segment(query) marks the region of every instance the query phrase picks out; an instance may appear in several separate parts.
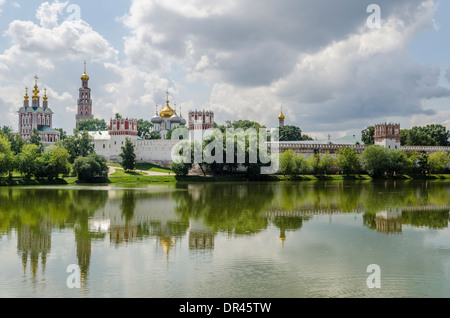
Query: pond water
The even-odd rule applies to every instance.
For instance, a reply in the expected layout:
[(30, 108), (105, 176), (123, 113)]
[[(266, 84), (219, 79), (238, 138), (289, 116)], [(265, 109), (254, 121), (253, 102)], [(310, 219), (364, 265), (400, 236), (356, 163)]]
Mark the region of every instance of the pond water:
[(213, 183), (122, 186), (73, 186), (0, 188), (0, 298), (28, 297), (87, 297), (204, 298), (208, 297), (235, 298), (444, 297), (450, 297), (450, 183), (442, 181), (387, 182), (331, 182)]

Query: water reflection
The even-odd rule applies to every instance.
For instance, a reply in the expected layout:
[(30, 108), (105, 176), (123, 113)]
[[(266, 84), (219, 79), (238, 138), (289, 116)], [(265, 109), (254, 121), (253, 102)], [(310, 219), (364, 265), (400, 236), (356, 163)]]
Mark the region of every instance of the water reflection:
[(81, 270), (83, 283), (87, 284), (93, 244), (97, 241), (102, 242), (109, 239), (110, 245), (118, 247), (152, 239), (161, 247), (168, 257), (174, 246), (184, 237), (188, 237), (188, 248), (191, 253), (212, 252), (215, 247), (215, 238), (219, 233), (234, 237), (252, 236), (273, 227), (278, 228), (280, 242), (287, 240), (287, 232), (300, 231), (315, 215), (326, 214), (357, 213), (362, 214), (362, 226), (382, 234), (402, 234), (405, 226), (439, 229), (447, 228), (450, 220), (449, 214), (450, 184), (445, 182), (425, 182), (420, 182), (296, 183), (182, 184), (169, 191), (149, 191), (141, 189), (127, 189), (7, 188), (0, 189), (0, 239), (15, 232), (17, 236), (17, 252), (21, 260), (24, 273), (29, 269), (33, 276), (37, 275), (39, 262), (44, 273), (48, 256), (52, 248), (52, 231), (73, 230), (76, 248), (76, 257)]

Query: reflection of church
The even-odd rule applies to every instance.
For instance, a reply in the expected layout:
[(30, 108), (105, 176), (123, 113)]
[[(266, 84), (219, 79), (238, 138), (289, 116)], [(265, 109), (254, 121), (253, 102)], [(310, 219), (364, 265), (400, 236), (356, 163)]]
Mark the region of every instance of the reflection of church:
[(22, 256), (22, 262), (24, 273), (26, 270), (28, 259), (30, 256), (31, 271), (34, 277), (36, 276), (39, 263), (39, 256), (41, 259), (42, 269), (43, 273), (45, 270), (47, 255), (50, 251), (51, 247), (51, 230), (52, 226), (46, 222), (41, 222), (35, 226), (25, 225), (20, 227), (18, 231), (17, 247), (18, 251)]
[(214, 249), (214, 238), (215, 234), (213, 230), (203, 224), (202, 220), (190, 220), (189, 237), (189, 249), (192, 251), (206, 251)]
[(376, 231), (382, 233), (389, 234), (402, 233), (402, 213), (401, 209), (395, 208), (385, 211), (376, 213), (375, 224), (376, 222)]

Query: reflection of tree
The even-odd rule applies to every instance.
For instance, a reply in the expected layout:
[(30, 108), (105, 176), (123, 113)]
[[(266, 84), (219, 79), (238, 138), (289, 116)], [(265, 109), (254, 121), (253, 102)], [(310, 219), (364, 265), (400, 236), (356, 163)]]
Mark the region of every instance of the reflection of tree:
[(222, 231), (237, 234), (246, 234), (257, 233), (263, 229), (267, 228), (268, 222), (267, 218), (262, 217), (258, 214), (266, 208), (273, 198), (273, 185), (261, 183), (230, 183), (232, 184), (200, 184), (190, 185), (183, 189), (187, 191), (174, 191), (171, 196), (177, 204), (176, 212), (182, 217), (187, 217), (196, 220), (203, 220), (204, 225), (210, 227), (214, 231)]
[(272, 221), (273, 224), (280, 229), (280, 238), (283, 242), (284, 241), (286, 236), (286, 231), (292, 231), (301, 229), (303, 222), (310, 219), (310, 217), (306, 216), (276, 216)]
[(424, 226), (433, 229), (443, 229), (448, 227), (448, 223), (450, 220), (449, 211), (416, 211), (412, 212), (408, 211), (407, 212), (403, 211), (402, 216), (403, 224), (407, 224), (411, 225), (415, 227), (420, 227)]
[(134, 190), (126, 190), (123, 195), (121, 205), (122, 215), (125, 219), (126, 224), (128, 224), (133, 218), (134, 213), (136, 205), (136, 191)]

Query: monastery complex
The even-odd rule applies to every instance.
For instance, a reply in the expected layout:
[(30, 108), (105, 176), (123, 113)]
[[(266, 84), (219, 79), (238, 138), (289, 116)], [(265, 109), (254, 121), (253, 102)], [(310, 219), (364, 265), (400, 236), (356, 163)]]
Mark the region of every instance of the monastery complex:
[[(149, 119), (153, 125), (152, 131), (159, 132), (161, 139), (144, 140), (138, 136), (138, 120), (130, 118), (118, 118), (110, 119), (110, 130), (90, 132), (94, 142), (94, 149), (96, 153), (105, 157), (108, 162), (118, 162), (120, 154), (127, 138), (134, 143), (137, 162), (153, 163), (162, 166), (171, 166), (172, 148), (180, 141), (167, 139), (166, 137), (169, 130), (180, 127), (185, 127), (189, 129), (189, 139), (194, 140), (212, 131), (214, 127), (214, 112), (209, 110), (189, 110), (186, 120), (181, 113), (177, 113), (176, 106), (170, 104), (168, 91), (166, 104), (160, 111), (156, 110), (155, 114)], [(52, 128), (53, 120), (53, 112), (49, 107), (45, 88), (42, 104), (40, 102), (38, 83), (38, 77), (35, 75), (35, 83), (30, 105), (27, 87), (22, 108), (18, 111), (19, 116), (18, 131), (29, 142), (33, 131), (36, 128), (44, 145), (52, 145), (60, 140), (60, 132)], [(291, 149), (298, 153), (308, 156), (317, 153), (334, 153), (343, 147), (351, 147), (359, 154), (364, 151), (365, 146), (353, 138), (344, 138), (332, 140), (329, 135), (327, 140), (301, 141), (285, 141), (274, 143), (268, 143), (269, 151), (282, 153), (286, 150)], [(383, 123), (375, 125), (375, 144), (391, 149), (400, 149), (421, 152), (450, 151), (450, 147), (432, 147), (426, 146), (402, 147), (400, 143), (400, 125), (393, 123)], [(94, 118), (91, 91), (85, 63), (84, 72), (81, 76), (81, 85), (77, 102), (77, 113), (75, 117), (75, 124), (77, 128), (80, 122)], [(286, 118), (282, 111), (278, 116), (279, 127), (284, 126)]]

